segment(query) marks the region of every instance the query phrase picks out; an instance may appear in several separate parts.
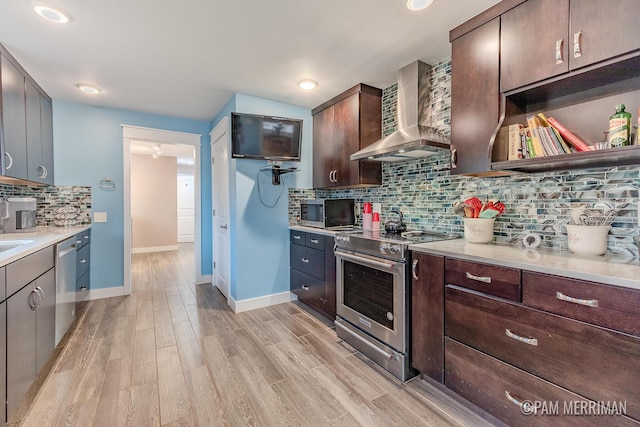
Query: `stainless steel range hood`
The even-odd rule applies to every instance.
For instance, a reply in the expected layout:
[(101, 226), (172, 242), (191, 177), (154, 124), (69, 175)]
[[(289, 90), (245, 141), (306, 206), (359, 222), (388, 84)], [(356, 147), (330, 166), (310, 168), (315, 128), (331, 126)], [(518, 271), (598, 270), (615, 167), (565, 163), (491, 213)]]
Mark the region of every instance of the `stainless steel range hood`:
[(416, 61), (398, 70), (398, 94), (397, 117), (398, 130), (378, 141), (351, 155), (350, 160), (396, 161), (407, 160), (430, 156), (449, 149), (450, 139), (432, 126), (432, 110), (429, 95), (431, 87), (429, 77), (431, 67), (423, 62)]

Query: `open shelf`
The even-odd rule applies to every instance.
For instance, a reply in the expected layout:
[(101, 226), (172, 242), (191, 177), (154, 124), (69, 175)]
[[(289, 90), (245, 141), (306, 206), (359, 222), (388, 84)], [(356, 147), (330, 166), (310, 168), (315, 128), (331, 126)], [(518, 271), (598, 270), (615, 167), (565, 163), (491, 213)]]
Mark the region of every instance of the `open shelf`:
[(491, 168), (495, 171), (512, 171), (532, 173), (536, 172), (555, 171), (567, 169), (575, 169), (605, 167), (609, 167), (625, 165), (640, 165), (640, 145), (629, 146), (593, 151), (572, 153), (568, 154), (510, 161), (493, 162)]

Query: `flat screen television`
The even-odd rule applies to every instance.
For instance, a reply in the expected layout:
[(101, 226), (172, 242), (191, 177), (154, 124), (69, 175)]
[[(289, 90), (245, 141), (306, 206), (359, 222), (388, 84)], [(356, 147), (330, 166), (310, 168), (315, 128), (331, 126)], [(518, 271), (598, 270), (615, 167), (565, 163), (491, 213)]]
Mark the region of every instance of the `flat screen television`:
[(232, 158), (261, 159), (280, 161), (300, 161), (302, 130), (302, 119), (296, 119), (247, 114), (232, 113), (231, 117), (232, 137)]

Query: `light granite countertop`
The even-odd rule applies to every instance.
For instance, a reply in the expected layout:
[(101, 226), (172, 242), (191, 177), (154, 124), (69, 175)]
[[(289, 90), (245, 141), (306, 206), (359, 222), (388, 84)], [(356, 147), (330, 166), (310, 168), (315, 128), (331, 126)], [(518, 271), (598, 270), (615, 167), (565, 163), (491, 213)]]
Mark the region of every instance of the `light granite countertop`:
[(306, 226), (296, 225), (290, 225), (288, 228), (291, 230), (303, 231), (317, 234), (330, 236), (334, 236), (338, 233), (346, 230), (331, 230), (320, 228)]
[(0, 251), (0, 267), (4, 266), (47, 247), (62, 241), (79, 233), (90, 228), (90, 224), (81, 226), (65, 227), (36, 227), (35, 232), (12, 233), (0, 234), (0, 250), (3, 245), (16, 243), (20, 242), (20, 244), (10, 249)]
[(491, 243), (487, 244), (479, 244), (469, 243), (464, 239), (457, 239), (410, 245), (409, 250), (436, 255), (450, 256), (467, 260), (481, 262), (578, 279), (631, 288), (640, 289), (640, 264), (638, 259), (623, 259), (614, 257), (577, 255), (567, 251), (563, 251), (544, 249), (526, 249), (512, 245)]

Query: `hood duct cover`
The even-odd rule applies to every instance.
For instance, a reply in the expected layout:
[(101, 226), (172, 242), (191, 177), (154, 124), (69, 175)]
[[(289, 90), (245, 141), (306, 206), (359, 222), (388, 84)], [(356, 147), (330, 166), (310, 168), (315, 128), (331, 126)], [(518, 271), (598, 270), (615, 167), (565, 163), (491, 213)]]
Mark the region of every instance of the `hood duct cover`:
[(351, 155), (350, 160), (399, 161), (430, 156), (449, 149), (450, 139), (432, 126), (432, 110), (430, 102), (430, 66), (420, 61), (416, 61), (398, 70), (398, 94), (397, 117), (398, 130), (376, 142)]

